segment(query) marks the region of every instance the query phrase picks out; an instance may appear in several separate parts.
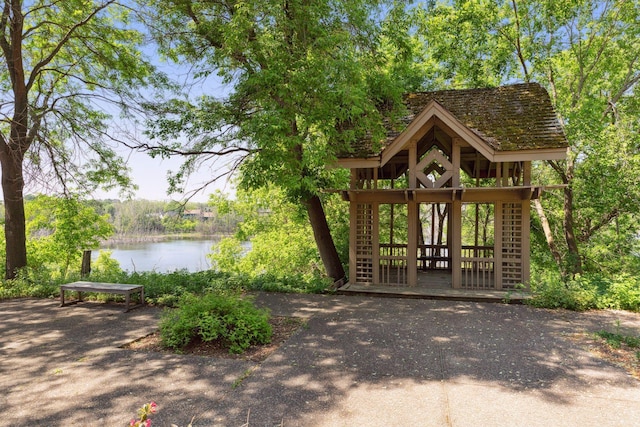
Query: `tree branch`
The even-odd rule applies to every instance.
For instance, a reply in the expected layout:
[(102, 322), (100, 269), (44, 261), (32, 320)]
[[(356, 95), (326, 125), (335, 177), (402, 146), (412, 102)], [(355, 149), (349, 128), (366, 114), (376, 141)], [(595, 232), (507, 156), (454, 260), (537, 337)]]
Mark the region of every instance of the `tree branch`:
[(73, 36), (77, 30), (85, 25), (100, 12), (115, 2), (115, 0), (110, 0), (97, 7), (82, 20), (73, 25), (45, 58), (35, 64), (32, 71), (26, 86), (28, 91), (32, 86), (35, 80), (35, 79), (42, 69), (52, 61), (64, 46)]

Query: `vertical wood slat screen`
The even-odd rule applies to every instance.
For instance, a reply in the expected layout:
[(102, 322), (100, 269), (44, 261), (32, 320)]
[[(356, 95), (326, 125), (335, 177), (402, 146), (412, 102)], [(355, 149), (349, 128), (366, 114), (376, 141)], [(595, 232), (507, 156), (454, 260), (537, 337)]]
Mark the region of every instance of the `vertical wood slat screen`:
[(503, 289), (516, 289), (518, 285), (522, 284), (523, 280), (522, 250), (523, 246), (522, 238), (523, 234), (522, 230), (523, 224), (522, 207), (522, 203), (504, 203), (502, 206), (503, 224), (502, 243), (502, 285)]
[(373, 280), (373, 210), (371, 204), (357, 204), (356, 229), (356, 283), (366, 283), (371, 284)]

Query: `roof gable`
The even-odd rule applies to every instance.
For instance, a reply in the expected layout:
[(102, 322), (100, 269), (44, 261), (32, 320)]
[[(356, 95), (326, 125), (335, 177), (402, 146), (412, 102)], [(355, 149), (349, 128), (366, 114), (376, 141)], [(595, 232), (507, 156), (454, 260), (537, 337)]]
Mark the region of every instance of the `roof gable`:
[(437, 118), (488, 159), (492, 161), (502, 158), (516, 159), (518, 153), (527, 154), (530, 158), (549, 159), (563, 158), (568, 143), (546, 90), (537, 83), (525, 83), (494, 88), (480, 89), (448, 90), (406, 94), (404, 100), (408, 113), (396, 124), (386, 123), (387, 137), (381, 152), (376, 153), (366, 148), (372, 145), (363, 140), (354, 145), (354, 154), (342, 156), (341, 164), (346, 165), (349, 159), (370, 159), (377, 157), (383, 165), (410, 141), (421, 136), (432, 125), (429, 121)]
[(381, 153), (381, 165), (385, 164), (400, 151), (406, 148), (408, 144), (418, 139), (435, 124), (434, 118), (439, 119), (451, 129), (463, 138), (473, 147), (487, 158), (492, 158), (494, 153), (493, 149), (485, 144), (481, 138), (463, 124), (447, 110), (436, 101), (432, 99), (427, 106), (416, 116), (400, 135), (395, 138)]

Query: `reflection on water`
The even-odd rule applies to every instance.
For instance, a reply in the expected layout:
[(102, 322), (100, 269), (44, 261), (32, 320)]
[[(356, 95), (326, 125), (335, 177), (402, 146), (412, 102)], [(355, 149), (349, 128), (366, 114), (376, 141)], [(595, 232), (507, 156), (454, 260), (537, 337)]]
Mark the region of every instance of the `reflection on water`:
[[(207, 240), (189, 239), (171, 240), (156, 242), (118, 244), (100, 249), (112, 251), (112, 257), (119, 262), (121, 269), (131, 271), (146, 271), (169, 272), (181, 269), (185, 269), (192, 272), (210, 269), (210, 262), (205, 256), (212, 251), (210, 247), (220, 239), (212, 238)], [(99, 251), (93, 251), (91, 259), (96, 260)]]

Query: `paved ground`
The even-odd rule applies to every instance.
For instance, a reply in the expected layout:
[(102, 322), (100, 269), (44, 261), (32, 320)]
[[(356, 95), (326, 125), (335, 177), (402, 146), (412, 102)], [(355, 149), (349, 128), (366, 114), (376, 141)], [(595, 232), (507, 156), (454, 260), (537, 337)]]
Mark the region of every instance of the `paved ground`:
[(621, 328), (640, 336), (640, 315), (612, 311), (580, 314), (497, 304), (339, 296), (259, 294), (257, 302), (272, 309), (273, 314), (308, 317), (308, 327), (301, 329), (263, 363), (128, 351), (118, 347), (155, 330), (160, 310), (148, 307), (123, 313), (120, 306), (92, 303), (60, 308), (54, 300), (13, 300), (0, 303), (0, 426), (125, 426), (141, 404), (155, 400), (160, 410), (153, 419), (154, 426), (185, 425), (195, 416), (194, 426), (261, 426), (625, 426), (640, 425), (640, 383), (615, 366), (594, 357), (570, 337), (577, 332)]

